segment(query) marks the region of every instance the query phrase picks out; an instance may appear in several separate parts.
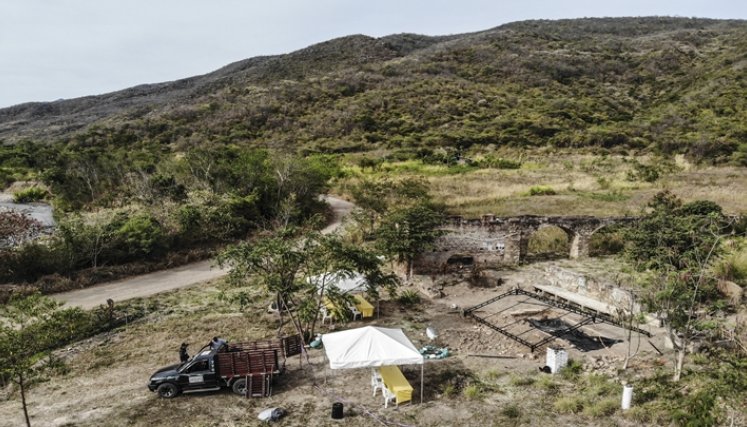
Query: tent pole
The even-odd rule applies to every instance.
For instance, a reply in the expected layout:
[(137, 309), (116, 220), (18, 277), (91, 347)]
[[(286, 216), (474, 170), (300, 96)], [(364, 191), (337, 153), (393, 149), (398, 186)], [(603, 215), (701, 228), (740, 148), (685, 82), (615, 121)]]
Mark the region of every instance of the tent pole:
[(423, 385), (424, 369), (424, 360), (423, 363), (421, 365), (421, 378), (420, 397), (420, 402), (422, 405), (423, 401), (423, 393), (424, 389)]

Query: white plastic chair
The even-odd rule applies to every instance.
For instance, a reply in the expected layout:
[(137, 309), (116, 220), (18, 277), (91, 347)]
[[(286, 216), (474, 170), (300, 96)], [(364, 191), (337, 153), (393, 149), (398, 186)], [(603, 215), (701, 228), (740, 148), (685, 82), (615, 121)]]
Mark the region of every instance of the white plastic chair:
[(395, 401), (396, 397), (397, 396), (386, 387), (383, 387), (382, 391), (384, 396), (384, 400), (385, 408), (388, 408), (388, 403), (391, 401)]
[(352, 314), (353, 320), (356, 320), (356, 318), (361, 319), (362, 319), (362, 313), (353, 305), (349, 305), (348, 307), (350, 310)]
[(330, 324), (334, 323), (334, 319), (332, 315), (326, 307), (321, 307), (320, 309), (320, 313), (322, 317), (321, 323), (324, 324), (326, 320), (330, 320)]
[(373, 390), (373, 395), (375, 398), (377, 390), (382, 390), (382, 394), (384, 393), (385, 385), (384, 387), (383, 379), (377, 369), (372, 369), (371, 382), (371, 383)]

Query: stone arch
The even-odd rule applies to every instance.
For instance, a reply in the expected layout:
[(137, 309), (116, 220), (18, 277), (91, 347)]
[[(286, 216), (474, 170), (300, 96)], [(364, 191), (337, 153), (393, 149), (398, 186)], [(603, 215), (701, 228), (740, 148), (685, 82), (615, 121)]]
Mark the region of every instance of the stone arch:
[(523, 251), (522, 258), (529, 261), (540, 260), (546, 260), (573, 257), (573, 246), (576, 235), (574, 231), (562, 225), (550, 223), (540, 225), (526, 234), (526, 250)]
[(589, 234), (589, 245), (588, 255), (592, 257), (604, 256), (609, 255), (613, 255), (623, 250), (624, 242), (621, 232), (621, 225), (613, 222), (603, 224), (593, 230)]

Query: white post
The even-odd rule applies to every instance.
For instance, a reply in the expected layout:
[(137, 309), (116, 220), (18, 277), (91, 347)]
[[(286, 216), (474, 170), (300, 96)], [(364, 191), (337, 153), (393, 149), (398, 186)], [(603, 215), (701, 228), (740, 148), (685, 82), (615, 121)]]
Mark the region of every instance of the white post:
[(633, 391), (633, 386), (629, 385), (625, 385), (623, 389), (622, 401), (621, 405), (623, 411), (624, 410), (630, 409), (632, 403)]
[(423, 395), (424, 389), (423, 385), (424, 371), (424, 360), (423, 363), (421, 365), (421, 378), (420, 397), (420, 402), (422, 405), (423, 401)]

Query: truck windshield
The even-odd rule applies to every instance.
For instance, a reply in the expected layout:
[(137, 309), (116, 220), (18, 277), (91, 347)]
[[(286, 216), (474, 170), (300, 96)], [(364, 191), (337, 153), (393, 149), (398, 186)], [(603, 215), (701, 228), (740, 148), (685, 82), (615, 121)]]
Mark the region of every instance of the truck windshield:
[(186, 373), (199, 372), (205, 371), (209, 370), (208, 360), (203, 360), (195, 363), (187, 368)]

